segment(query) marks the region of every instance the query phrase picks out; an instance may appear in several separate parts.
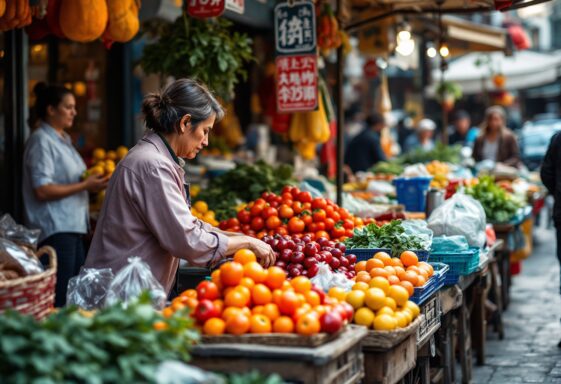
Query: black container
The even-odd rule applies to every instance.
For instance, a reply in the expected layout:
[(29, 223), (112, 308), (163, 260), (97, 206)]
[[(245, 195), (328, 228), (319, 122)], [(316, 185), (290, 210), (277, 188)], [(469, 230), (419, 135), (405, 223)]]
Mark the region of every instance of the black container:
[(195, 289), (198, 284), (202, 281), (209, 277), (211, 272), (208, 268), (194, 267), (184, 267), (178, 269), (177, 276), (177, 280), (176, 285), (178, 294), (188, 289)]

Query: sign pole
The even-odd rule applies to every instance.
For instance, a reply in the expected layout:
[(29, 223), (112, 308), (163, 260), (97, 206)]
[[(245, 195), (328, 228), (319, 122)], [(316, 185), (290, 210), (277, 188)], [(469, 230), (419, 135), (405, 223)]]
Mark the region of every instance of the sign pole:
[[(335, 95), (336, 105), (337, 126), (336, 147), (336, 159), (337, 163), (336, 182), (336, 202), (339, 206), (343, 206), (343, 198), (342, 193), (344, 177), (343, 167), (344, 163), (344, 118), (343, 95), (343, 71), (344, 63), (343, 44), (337, 50), (337, 71)], [(337, 18), (340, 24), (342, 20), (343, 0), (337, 0)]]

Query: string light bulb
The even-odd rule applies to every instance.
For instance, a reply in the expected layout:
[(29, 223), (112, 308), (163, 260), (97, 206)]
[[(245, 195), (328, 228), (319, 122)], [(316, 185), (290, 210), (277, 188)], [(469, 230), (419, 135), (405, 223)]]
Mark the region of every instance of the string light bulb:
[(439, 51), (440, 56), (445, 58), (449, 56), (450, 52), (448, 46), (444, 43), (440, 46)]
[(433, 47), (429, 47), (426, 52), (428, 57), (432, 58), (436, 57), (437, 54), (437, 50)]

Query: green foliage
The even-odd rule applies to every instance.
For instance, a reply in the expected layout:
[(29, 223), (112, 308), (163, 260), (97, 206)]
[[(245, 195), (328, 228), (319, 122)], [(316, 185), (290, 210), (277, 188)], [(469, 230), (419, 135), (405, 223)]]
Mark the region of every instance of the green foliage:
[(217, 220), (223, 220), (237, 216), (235, 206), (240, 202), (248, 202), (257, 199), (265, 191), (273, 192), (278, 194), (284, 186), (293, 183), (292, 176), (293, 170), (291, 166), (283, 164), (273, 167), (261, 161), (259, 161), (254, 164), (249, 164), (239, 165), (234, 169), (228, 172), (211, 180), (208, 187), (200, 192), (196, 199), (205, 201), (215, 212)]
[(439, 100), (442, 101), (448, 97), (452, 97), (455, 101), (461, 99), (463, 94), (462, 89), (460, 85), (454, 82), (444, 81), (439, 84), (436, 89), (436, 93)]
[(376, 174), (384, 174), (395, 175), (397, 176), (403, 173), (404, 169), (403, 165), (399, 164), (398, 162), (392, 161), (382, 161), (374, 165), (370, 170), (372, 172)]
[[(172, 317), (165, 319), (151, 307), (149, 295), (144, 295), (135, 303), (131, 303), (125, 308), (118, 304), (99, 311), (93, 316), (82, 312), (75, 307), (65, 307), (39, 323), (34, 318), (14, 312), (7, 312), (0, 317), (0, 376), (5, 383), (63, 383), (76, 382), (97, 384), (108, 383), (153, 382), (157, 365), (166, 360), (188, 361), (190, 347), (198, 338), (198, 334), (193, 328), (192, 322), (185, 313), (178, 312)], [(153, 330), (153, 324), (157, 321), (164, 321), (167, 325), (167, 329), (162, 331)]]
[(146, 23), (145, 28), (149, 34), (154, 35), (160, 38), (155, 42), (145, 46), (141, 60), (142, 67), (148, 73), (160, 73), (178, 78), (187, 77), (196, 79), (204, 83), (221, 97), (226, 100), (230, 99), (239, 77), (246, 79), (247, 75), (244, 65), (254, 59), (252, 52), (252, 40), (245, 34), (236, 32), (231, 21), (224, 18), (205, 20), (191, 18), (184, 14), (173, 23), (152, 22)]
[(419, 148), (404, 154), (397, 158), (396, 162), (400, 164), (407, 164), (426, 163), (435, 160), (455, 164), (459, 164), (461, 160), (461, 146), (457, 145), (449, 146), (445, 145), (440, 142), (437, 142), (433, 150), (427, 151)]
[(465, 193), (477, 199), (483, 206), (488, 222), (497, 223), (505, 223), (510, 221), (516, 214), (519, 208), (523, 207), (522, 203), (514, 199), (512, 195), (508, 193), (502, 188), (495, 184), (495, 179), (491, 176), (483, 176), (479, 178), (479, 183), (473, 186), (466, 188)]
[(380, 227), (373, 223), (363, 227), (355, 229), (353, 236), (345, 240), (345, 244), (349, 249), (353, 249), (357, 248), (366, 249), (380, 248), (391, 249), (393, 255), (398, 255), (407, 250), (422, 250), (424, 248), (420, 240), (414, 236), (410, 236), (405, 233), (405, 229), (399, 220), (394, 220)]

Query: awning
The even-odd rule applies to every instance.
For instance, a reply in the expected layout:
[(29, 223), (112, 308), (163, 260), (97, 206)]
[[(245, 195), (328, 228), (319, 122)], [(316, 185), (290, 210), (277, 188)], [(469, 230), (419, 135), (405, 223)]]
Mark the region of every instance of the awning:
[[(555, 82), (561, 77), (561, 51), (549, 54), (526, 51), (520, 51), (510, 57), (506, 57), (500, 52), (489, 53), (490, 65), (475, 66), (480, 54), (471, 53), (449, 63), (448, 69), (445, 74), (445, 80), (458, 83), (462, 88), (464, 94), (479, 94), (485, 90), (490, 91), (497, 90), (491, 79), (490, 67), (506, 76), (505, 90), (517, 90), (540, 86)], [(441, 77), (440, 70), (436, 69), (431, 73), (436, 84)], [(434, 86), (430, 89), (434, 92)]]

